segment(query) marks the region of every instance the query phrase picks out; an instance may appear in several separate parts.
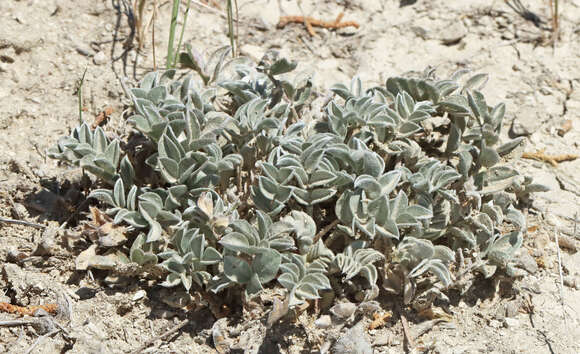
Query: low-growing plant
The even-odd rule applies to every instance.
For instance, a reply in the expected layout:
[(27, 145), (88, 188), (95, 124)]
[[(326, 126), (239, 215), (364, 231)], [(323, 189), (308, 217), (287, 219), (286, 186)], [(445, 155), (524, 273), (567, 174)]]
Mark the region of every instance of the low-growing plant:
[(337, 84), (319, 112), (313, 110), (324, 97), (316, 97), (308, 75), (289, 76), (296, 64), (274, 56), (256, 66), (241, 61), (224, 65), (225, 49), (215, 55), (217, 63), (210, 71), (189, 48), (180, 58), (201, 75), (201, 83), (190, 76), (174, 81), (175, 70), (147, 74), (139, 86), (128, 91), (134, 112), (127, 122), (134, 129), (128, 137), (120, 138), (82, 123), (50, 151), (51, 157), (79, 166), (94, 175), (101, 188), (93, 190), (90, 196), (99, 200), (115, 223), (126, 225), (133, 245), (115, 246), (128, 254), (118, 260), (157, 267), (165, 273), (164, 287), (184, 287), (187, 291), (242, 292), (249, 297), (278, 282), (287, 290), (289, 307), (320, 297), (342, 285), (341, 294), (363, 301), (377, 297), (380, 287), (392, 293), (401, 294), (407, 304), (426, 290), (444, 297), (445, 290), (453, 284), (457, 268), (456, 253), (472, 260), (473, 270), (488, 278), (499, 272), (512, 277), (519, 274), (511, 261), (526, 232), (525, 216), (515, 207), (532, 192), (545, 190), (544, 186), (534, 184), (509, 163), (518, 156), (521, 139), (499, 143), (505, 104), (489, 105), (480, 90), (488, 76), (479, 74), (462, 81), (463, 70), (444, 80), (436, 79), (432, 70), (418, 77), (392, 77), (382, 86), (365, 89), (356, 77), (349, 86)]

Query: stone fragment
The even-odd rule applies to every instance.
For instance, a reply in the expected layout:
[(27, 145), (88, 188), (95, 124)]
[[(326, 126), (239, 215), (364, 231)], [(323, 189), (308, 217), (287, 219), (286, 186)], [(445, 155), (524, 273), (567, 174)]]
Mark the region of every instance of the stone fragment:
[(533, 274), (537, 272), (538, 271), (538, 267), (537, 263), (534, 259), (528, 252), (526, 249), (523, 248), (519, 250), (518, 251), (514, 260), (517, 266), (527, 271), (528, 273)]
[(95, 54), (92, 48), (89, 46), (82, 44), (78, 44), (75, 46), (75, 50), (80, 54), (87, 57), (91, 57), (95, 55)]
[(97, 52), (99, 53), (96, 53), (93, 59), (94, 64), (97, 65), (102, 65), (106, 63), (107, 62), (107, 58), (105, 53), (101, 51)]
[(264, 50), (262, 47), (254, 45), (248, 44), (244, 44), (246, 45), (241, 46), (239, 50), (240, 50), (240, 54), (249, 58), (256, 63), (260, 62), (260, 61), (264, 54)]
[(373, 352), (372, 346), (370, 342), (365, 334), (363, 328), (361, 321), (351, 328), (338, 340), (334, 346), (334, 353), (339, 354), (372, 354)]
[(503, 323), (506, 328), (514, 328), (519, 327), (520, 323), (518, 319), (506, 317), (505, 319), (504, 317), (504, 321)]
[(351, 317), (354, 313), (357, 307), (355, 304), (348, 302), (344, 302), (346, 303), (341, 303), (337, 304), (330, 309), (330, 312), (337, 317), (341, 319), (346, 319)]
[(494, 328), (499, 328), (501, 327), (501, 323), (499, 321), (495, 320), (490, 320), (489, 323), (489, 327)]
[(449, 26), (443, 29), (441, 35), (440, 39), (444, 45), (451, 45), (458, 44), (467, 34), (467, 30), (462, 22), (458, 21), (453, 23)]
[(517, 119), (514, 119), (510, 127), (508, 134), (511, 138), (514, 138), (522, 136), (528, 136), (532, 134), (532, 132)]
[(324, 315), (322, 316), (314, 322), (315, 326), (318, 328), (325, 329), (331, 326), (331, 319), (329, 315)]
[(146, 291), (141, 289), (134, 294), (132, 298), (133, 301), (137, 301), (145, 297), (146, 295)]

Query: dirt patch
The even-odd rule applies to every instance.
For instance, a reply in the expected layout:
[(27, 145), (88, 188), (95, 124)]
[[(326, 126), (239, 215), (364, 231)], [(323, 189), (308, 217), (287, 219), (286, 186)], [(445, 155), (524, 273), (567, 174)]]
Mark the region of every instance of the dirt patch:
[[(0, 301), (22, 306), (56, 303), (71, 311), (55, 317), (56, 324), (38, 317), (33, 324), (0, 327), (0, 352), (23, 353), (33, 346), (33, 353), (74, 352), (130, 352), (179, 324), (186, 317), (168, 294), (145, 280), (115, 279), (106, 271), (75, 272), (74, 257), (89, 244), (70, 247), (62, 243), (67, 227), (59, 228), (65, 220), (69, 226), (76, 222), (75, 210), (83, 204), (86, 185), (79, 170), (64, 168), (46, 157), (46, 150), (78, 123), (77, 81), (86, 69), (83, 98), (85, 119), (92, 120), (109, 107), (112, 111), (106, 128), (115, 131), (121, 124), (127, 102), (118, 78), (134, 82), (164, 60), (171, 5), (162, 3), (155, 26), (155, 43), (149, 32), (141, 54), (123, 45), (131, 35), (125, 1), (4, 1), (0, 2), (0, 147), (0, 217), (47, 225), (52, 229), (0, 223)], [(543, 1), (526, 1), (541, 22), (527, 20), (503, 2), (475, 1), (381, 1), (377, 0), (323, 1), (302, 0), (301, 10), (294, 1), (240, 1), (239, 50), (257, 62), (268, 49), (277, 49), (286, 57), (299, 61), (299, 69), (313, 74), (315, 87), (322, 89), (338, 82), (348, 83), (353, 75), (359, 75), (367, 85), (384, 84), (385, 78), (434, 66), (442, 76), (463, 68), (492, 74), (484, 93), (492, 104), (505, 101), (508, 112), (504, 130), (514, 136), (527, 136), (527, 152), (542, 151), (549, 155), (580, 154), (580, 32), (578, 26), (580, 7), (574, 2), (564, 2), (561, 17), (561, 40), (553, 47), (545, 44), (550, 37), (548, 9)], [(467, 294), (450, 293), (452, 302), (445, 309), (452, 318), (450, 322), (427, 321), (391, 298), (378, 298), (383, 310), (394, 314), (378, 329), (366, 330), (374, 318), (362, 315), (362, 331), (376, 353), (403, 352), (406, 343), (401, 315), (407, 317), (414, 347), (420, 351), (447, 353), (480, 352), (580, 353), (579, 255), (563, 247), (559, 253), (554, 236), (557, 231), (561, 242), (578, 246), (580, 202), (580, 159), (555, 164), (524, 158), (515, 163), (517, 168), (553, 189), (537, 195), (527, 212), (529, 229), (518, 262), (528, 275), (517, 281), (492, 282), (477, 278)], [(325, 330), (318, 313), (304, 312), (293, 322), (267, 328), (265, 318), (271, 306), (271, 293), (265, 292), (262, 306), (217, 322), (208, 308), (190, 312), (190, 324), (151, 343), (150, 352), (215, 353), (214, 333), (222, 333), (227, 347), (235, 352), (316, 352), (355, 327), (353, 319)], [(188, 22), (184, 40), (202, 51), (229, 44), (223, 7), (212, 10), (192, 4), (193, 15)], [(312, 38), (303, 24), (295, 23), (277, 29), (279, 16), (300, 16), (303, 10), (305, 15), (331, 23), (343, 12), (343, 21), (357, 21), (359, 28), (351, 26), (332, 30), (316, 27)], [(14, 320), (15, 314), (0, 313), (0, 321)], [(564, 123), (571, 126), (565, 134), (558, 134)]]

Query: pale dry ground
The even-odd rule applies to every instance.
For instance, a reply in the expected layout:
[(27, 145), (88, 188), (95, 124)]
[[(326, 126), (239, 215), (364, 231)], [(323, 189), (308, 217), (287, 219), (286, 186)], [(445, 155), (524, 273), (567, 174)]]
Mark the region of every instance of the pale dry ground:
[[(508, 105), (505, 132), (515, 123), (515, 133), (528, 135), (526, 151), (544, 150), (550, 154), (580, 154), (580, 2), (562, 0), (561, 39), (554, 48), (540, 44), (551, 34), (522, 19), (502, 1), (417, 1), (413, 6), (399, 7), (398, 1), (385, 0), (301, 1), (305, 15), (332, 21), (342, 11), (345, 19), (359, 21), (361, 29), (317, 30), (317, 37), (312, 39), (301, 25), (290, 25), (283, 29), (274, 28), (280, 15), (300, 15), (296, 1), (282, 1), (282, 12), (275, 0), (240, 1), (240, 52), (258, 61), (267, 49), (276, 49), (300, 63), (298, 69), (314, 73), (316, 87), (323, 88), (337, 82), (348, 82), (353, 75), (359, 75), (368, 86), (383, 83), (387, 77), (434, 66), (441, 78), (462, 67), (491, 74), (491, 79), (484, 91), (491, 105), (503, 100)], [(15, 208), (23, 219), (33, 220), (38, 211), (20, 207), (42, 190), (40, 182), (56, 176), (60, 183), (79, 174), (44, 158), (44, 151), (77, 123), (77, 99), (74, 95), (75, 83), (87, 67), (84, 89), (85, 117), (93, 117), (107, 105), (115, 109), (108, 130), (118, 128), (125, 101), (116, 74), (133, 80), (134, 51), (128, 51), (126, 73), (121, 60), (111, 61), (112, 38), (117, 28), (120, 40), (128, 36), (127, 18), (111, 5), (123, 5), (114, 1), (2, 0), (0, 8), (0, 216), (13, 218)], [(580, 295), (576, 288), (564, 285), (560, 294), (556, 248), (552, 239), (555, 228), (572, 237), (575, 216), (580, 212), (580, 159), (555, 166), (531, 160), (520, 160), (516, 166), (553, 189), (535, 197), (528, 224), (538, 229), (527, 234), (526, 249), (543, 266), (516, 284), (519, 292), (492, 300), (489, 283), (482, 282), (467, 297), (455, 300), (450, 308), (454, 315), (453, 329), (438, 326), (415, 341), (441, 353), (495, 352), (580, 353)], [(126, 352), (137, 348), (145, 339), (158, 335), (178, 321), (171, 309), (158, 300), (163, 296), (143, 283), (129, 282), (123, 289), (107, 289), (83, 273), (74, 272), (74, 253), (16, 264), (7, 260), (9, 248), (29, 253), (41, 232), (27, 227), (0, 225), (0, 300), (27, 305), (54, 301), (58, 292), (68, 293), (72, 300), (72, 321), (67, 327), (73, 340), (66, 340), (59, 334), (47, 339), (33, 352)], [(284, 325), (269, 333), (257, 320), (236, 337), (230, 332), (233, 347), (270, 353), (278, 351), (293, 353), (314, 351), (313, 343), (325, 333), (312, 325), (313, 318), (304, 315), (298, 325)], [(194, 5), (184, 38), (199, 50), (209, 50), (229, 43), (225, 18)], [(189, 326), (170, 342), (157, 342), (157, 352), (214, 352), (208, 330), (214, 321), (206, 310), (194, 326)], [(376, 353), (403, 352), (401, 323), (397, 320), (370, 334)], [(38, 336), (26, 326), (0, 329), (0, 352), (23, 353)], [(170, 7), (166, 2), (155, 25), (157, 64), (164, 62)], [(580, 255), (562, 251), (562, 267), (565, 278), (579, 284)], [(150, 33), (136, 67), (136, 78), (153, 68)], [(529, 298), (534, 309), (530, 315), (517, 312), (506, 319), (501, 309)], [(547, 1), (528, 1), (531, 10), (548, 21)], [(556, 131), (565, 120), (572, 120), (573, 129), (561, 138)], [(148, 290), (147, 298), (132, 301), (134, 294), (143, 287)], [(96, 66), (92, 56), (102, 50), (103, 64)], [(420, 320), (411, 317), (411, 330), (420, 330)], [(113, 57), (121, 55), (122, 43), (117, 43)], [(0, 313), (0, 321), (14, 316)]]

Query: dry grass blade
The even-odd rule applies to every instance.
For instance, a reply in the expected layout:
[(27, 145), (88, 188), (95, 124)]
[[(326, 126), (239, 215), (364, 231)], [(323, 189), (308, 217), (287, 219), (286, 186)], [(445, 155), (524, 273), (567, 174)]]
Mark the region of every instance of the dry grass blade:
[(415, 346), (414, 340), (413, 340), (412, 336), (407, 319), (404, 315), (401, 315), (401, 321), (403, 329), (405, 339), (406, 347), (409, 349), (413, 349)]
[(550, 0), (550, 6), (552, 21), (552, 45), (555, 45), (556, 42), (559, 38), (559, 0)]
[(148, 340), (140, 347), (131, 353), (133, 354), (137, 354), (142, 352), (158, 340), (161, 340), (167, 337), (172, 334), (177, 332), (188, 324), (189, 324), (190, 320), (186, 319), (179, 323), (175, 326), (158, 336), (152, 338)]
[(0, 225), (1, 223), (12, 224), (21, 225), (33, 227), (39, 229), (45, 229), (46, 227), (47, 226), (35, 223), (19, 220), (10, 219), (6, 218), (0, 218)]
[(146, 0), (135, 0), (132, 5), (133, 7), (133, 11), (135, 18), (135, 28), (137, 35), (136, 37), (138, 45), (138, 49), (141, 50), (144, 44), (145, 35), (144, 16)]

